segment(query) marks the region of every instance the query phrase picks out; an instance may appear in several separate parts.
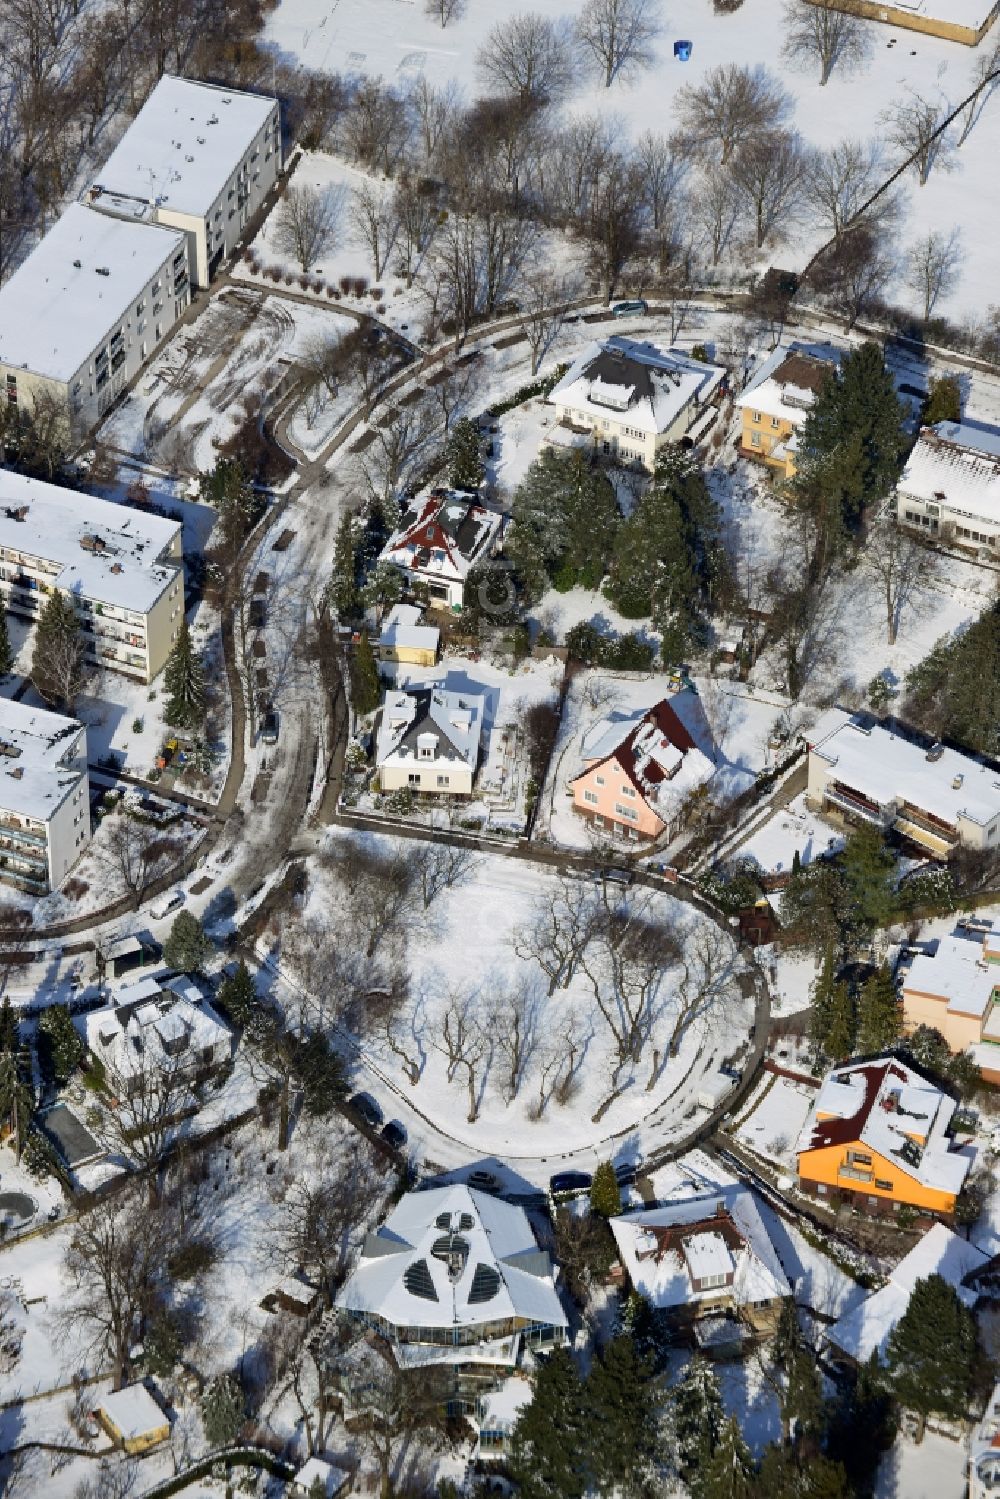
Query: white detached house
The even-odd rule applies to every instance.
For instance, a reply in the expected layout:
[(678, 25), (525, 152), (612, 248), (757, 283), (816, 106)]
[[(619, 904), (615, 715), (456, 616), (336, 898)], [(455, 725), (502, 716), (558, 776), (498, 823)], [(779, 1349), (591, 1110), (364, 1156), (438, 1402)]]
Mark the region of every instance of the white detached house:
[(416, 793), (458, 796), (470, 796), (479, 763), (485, 704), (484, 697), (435, 687), (420, 690), (387, 692), (376, 741), (376, 763), (383, 792), (407, 788)]

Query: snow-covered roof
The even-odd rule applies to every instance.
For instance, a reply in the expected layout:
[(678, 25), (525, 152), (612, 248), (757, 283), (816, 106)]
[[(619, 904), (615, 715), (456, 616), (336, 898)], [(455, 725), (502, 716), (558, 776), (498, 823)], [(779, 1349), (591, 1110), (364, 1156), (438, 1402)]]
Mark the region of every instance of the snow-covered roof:
[[(889, 0), (890, 9), (930, 21), (937, 21), (945, 24), (961, 26), (973, 30), (978, 30), (985, 25), (993, 10), (997, 0)], [(851, 8), (845, 4), (844, 9)]]
[(575, 779), (588, 775), (595, 767), (613, 759), (655, 813), (668, 822), (690, 794), (714, 775), (716, 767), (701, 750), (671, 704), (671, 699), (665, 698), (648, 710), (602, 719), (587, 732), (582, 743), (582, 754), (586, 767)]
[(760, 364), (735, 404), (739, 408), (748, 408), (767, 416), (781, 419), (796, 427), (802, 423), (831, 368), (838, 367), (843, 354), (831, 345), (817, 345), (794, 341), (786, 345), (780, 345)]
[[(79, 735), (86, 733), (80, 721), (4, 698), (0, 702), (0, 806), (6, 811), (43, 822), (48, 821), (86, 773), (86, 739), (78, 744)], [(77, 763), (63, 763), (72, 755)]]
[(400, 648), (437, 651), (441, 632), (435, 627), (421, 624), (422, 611), (415, 605), (396, 604), (390, 612), (384, 623), (378, 644), (384, 650)]
[[(540, 1251), (524, 1210), (459, 1184), (405, 1195), (377, 1232), (366, 1239), (359, 1262), (336, 1300), (342, 1310), (380, 1316), (393, 1327), (441, 1328), (492, 1324), (514, 1318), (527, 1323), (566, 1327), (567, 1320), (555, 1288), (555, 1273), (547, 1255)], [(468, 1358), (469, 1348), (450, 1349), (434, 1344), (429, 1357), (457, 1352)]]
[(965, 1305), (972, 1307), (977, 1292), (962, 1285), (964, 1278), (988, 1262), (986, 1253), (938, 1222), (930, 1228), (920, 1241), (898, 1264), (884, 1287), (863, 1299), (836, 1322), (826, 1333), (827, 1340), (861, 1364), (875, 1351), (884, 1354), (891, 1333), (904, 1314), (917, 1281), (938, 1274), (951, 1285)]
[(694, 359), (675, 349), (663, 350), (650, 343), (615, 335), (601, 343), (595, 342), (576, 360), (548, 397), (552, 404), (597, 420), (606, 419), (610, 410), (626, 416), (630, 426), (647, 435), (662, 433), (670, 429), (682, 411), (693, 402), (705, 403), (726, 377), (723, 369)]
[(951, 1150), (947, 1131), (956, 1107), (955, 1101), (898, 1058), (891, 1057), (834, 1068), (825, 1078), (795, 1147), (800, 1156), (814, 1150), (860, 1143), (877, 1152), (897, 1170), (925, 1187), (957, 1195), (970, 1169), (970, 1157)]
[(188, 976), (166, 977), (162, 975), (148, 975), (135, 982), (120, 986), (108, 1006), (86, 1013), (83, 1022), (88, 1049), (124, 1084), (148, 1068), (186, 1072), (201, 1062), (204, 1048), (231, 1047), (231, 1033)]
[(345, 1470), (313, 1454), (296, 1472), (292, 1481), (293, 1491), (308, 1495), (317, 1481), (321, 1486), (321, 1492), (329, 1499), (340, 1491), (351, 1475)]
[(454, 582), (463, 582), (474, 563), (490, 554), (503, 526), (503, 517), (497, 512), (487, 509), (474, 494), (458, 491), (435, 489), (404, 513), (397, 531), (390, 537), (381, 554), (381, 559), (407, 571), (423, 577)]
[(163, 76), (98, 174), (92, 191), (100, 190), (202, 217), (219, 197), (247, 151), (276, 108), (275, 99), (169, 75)]
[(58, 565), (59, 571), (51, 575), (51, 584), (80, 597), (146, 614), (180, 573), (180, 560), (160, 561), (181, 533), (181, 522), (4, 470), (0, 474), (0, 548), (9, 548), (29, 557)]
[(176, 252), (186, 249), (184, 235), (176, 230), (107, 217), (79, 204), (70, 205), (0, 291), (0, 362), (60, 381), (69, 381), (125, 319), (147, 285)]
[(663, 1205), (610, 1220), (622, 1263), (635, 1289), (657, 1309), (717, 1300), (719, 1285), (697, 1290), (694, 1282), (732, 1273), (733, 1281), (728, 1289), (736, 1306), (786, 1297), (793, 1293), (751, 1193), (741, 1186), (731, 1185)]
[(948, 1011), (981, 1018), (985, 1013), (996, 987), (1000, 986), (1000, 967), (988, 964), (984, 957), (982, 942), (960, 934), (941, 937), (933, 955), (923, 953), (915, 958), (903, 980), (903, 994), (938, 996), (946, 1000)]
[(135, 1383), (101, 1397), (94, 1408), (96, 1412), (103, 1413), (126, 1441), (140, 1438), (169, 1425), (169, 1418), (143, 1384)]
[(968, 518), (1000, 523), (1000, 434), (960, 424), (941, 423), (936, 426), (923, 429), (908, 459), (898, 484), (899, 493), (924, 502), (938, 503)]
[(900, 811), (900, 803), (933, 816), (953, 828), (960, 818), (985, 827), (1000, 815), (1000, 772), (950, 748), (939, 745), (930, 750), (861, 715), (842, 723), (821, 739), (808, 736), (812, 754), (826, 762), (835, 772), (835, 779), (884, 808)]
[(485, 706), (485, 700), (481, 695), (452, 691), (435, 686), (424, 689), (387, 691), (383, 707), (376, 747), (376, 764), (392, 766), (464, 762), (475, 771), (478, 761)]

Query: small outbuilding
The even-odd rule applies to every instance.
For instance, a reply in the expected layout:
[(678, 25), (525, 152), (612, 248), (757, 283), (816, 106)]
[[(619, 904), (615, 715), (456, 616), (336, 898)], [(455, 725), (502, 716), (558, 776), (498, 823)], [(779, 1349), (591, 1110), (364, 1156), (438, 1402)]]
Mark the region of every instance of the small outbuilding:
[(291, 1482), (291, 1494), (298, 1496), (306, 1496), (311, 1499), (317, 1494), (322, 1494), (325, 1499), (341, 1494), (350, 1482), (350, 1474), (344, 1470), (325, 1460), (311, 1455), (294, 1476)]
[(127, 1454), (136, 1454), (144, 1452), (167, 1440), (170, 1434), (170, 1420), (144, 1384), (136, 1383), (104, 1396), (94, 1408), (93, 1414), (113, 1442)]

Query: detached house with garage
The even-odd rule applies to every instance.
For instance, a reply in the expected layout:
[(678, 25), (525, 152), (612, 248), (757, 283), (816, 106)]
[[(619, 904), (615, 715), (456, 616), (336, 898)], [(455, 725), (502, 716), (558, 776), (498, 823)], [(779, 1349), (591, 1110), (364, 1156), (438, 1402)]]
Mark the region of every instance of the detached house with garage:
[(384, 793), (406, 788), (417, 794), (471, 796), (480, 758), (485, 705), (483, 696), (432, 687), (424, 689), (388, 692), (383, 705), (376, 743), (376, 766)]
[(896, 1057), (835, 1067), (825, 1078), (796, 1145), (800, 1189), (836, 1205), (846, 1201), (867, 1214), (884, 1215), (899, 1212), (905, 1205), (926, 1218), (953, 1219), (956, 1201), (971, 1167), (971, 1158), (955, 1149), (949, 1131), (957, 1103)]
[(131, 1096), (151, 1075), (188, 1083), (208, 1075), (232, 1057), (233, 1035), (188, 976), (159, 976), (144, 978), (120, 989), (110, 1004), (86, 1014), (82, 1022), (89, 1054), (100, 1064), (112, 1089), (121, 1096)]
[(824, 383), (839, 363), (840, 353), (830, 346), (795, 343), (777, 348), (757, 369), (735, 404), (741, 412), (740, 456), (764, 463), (783, 479), (791, 479), (796, 471), (797, 434)]
[(667, 698), (647, 710), (627, 715), (613, 715), (594, 724), (582, 742), (583, 769), (568, 782), (574, 809), (596, 829), (633, 840), (673, 837), (680, 828), (689, 799), (713, 777), (716, 767), (701, 750)]
[(942, 422), (922, 430), (896, 486), (897, 523), (929, 540), (937, 541), (988, 562), (1000, 559), (1000, 432), (966, 423)]
[(716, 397), (722, 392), (727, 372), (673, 349), (663, 350), (652, 344), (614, 335), (603, 343), (594, 343), (570, 368), (547, 398), (556, 410), (557, 424), (548, 431), (542, 445), (556, 450), (576, 446), (590, 447), (599, 455), (652, 473), (658, 453), (666, 444), (700, 440), (717, 416)]
[(610, 1220), (622, 1267), (633, 1288), (655, 1309), (666, 1311), (675, 1327), (688, 1329), (693, 1343), (709, 1352), (737, 1351), (745, 1340), (770, 1335), (775, 1330), (783, 1302), (793, 1293), (751, 1193), (741, 1186), (727, 1187)]
[(384, 546), (379, 561), (399, 569), (411, 589), (426, 596), (430, 603), (459, 613), (463, 607), (466, 580), (472, 568), (490, 557), (498, 548), (502, 538), (504, 522), (501, 513), (487, 509), (474, 494), (437, 489), (414, 503), (403, 515), (398, 529)]
[(430, 1365), (449, 1371), (448, 1413), (480, 1417), (484, 1399), (515, 1371), (527, 1351), (546, 1351), (566, 1342), (568, 1321), (556, 1288), (557, 1271), (547, 1251), (539, 1247), (524, 1209), (459, 1184), (405, 1194), (378, 1231), (367, 1236), (355, 1268), (337, 1296), (339, 1314), (374, 1331), (398, 1367), (413, 1370)]
[(901, 987), (904, 1031), (909, 1034), (924, 1025), (939, 1031), (954, 1054), (968, 1050), (979, 1065), (985, 1081), (1000, 1083), (1000, 935), (989, 922), (977, 922), (974, 926), (958, 928), (955, 933), (940, 938), (933, 953), (925, 952), (916, 956), (903, 975)]

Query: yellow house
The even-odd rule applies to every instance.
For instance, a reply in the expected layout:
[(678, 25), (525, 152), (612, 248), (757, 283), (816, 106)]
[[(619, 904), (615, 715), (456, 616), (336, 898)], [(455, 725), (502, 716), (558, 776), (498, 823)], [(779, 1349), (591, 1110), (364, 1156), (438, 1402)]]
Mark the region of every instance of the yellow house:
[(796, 1146), (800, 1188), (835, 1207), (847, 1203), (867, 1214), (889, 1215), (906, 1206), (926, 1217), (951, 1219), (971, 1163), (968, 1157), (952, 1150), (948, 1130), (957, 1104), (898, 1058), (888, 1057), (868, 1062), (848, 1064), (831, 1071), (824, 1080)]
[(919, 0), (907, 5), (882, 4), (875, 0), (808, 0), (815, 4), (828, 4), (830, 8), (970, 46), (976, 46), (983, 38), (1000, 12), (1000, 0)]
[(839, 361), (839, 353), (830, 346), (791, 345), (778, 347), (759, 368), (735, 403), (743, 414), (739, 450), (741, 456), (761, 462), (787, 480), (794, 476), (797, 433), (825, 380)]
[(385, 663), (424, 666), (433, 666), (437, 663), (441, 633), (437, 628), (421, 623), (421, 611), (417, 606), (398, 604), (391, 611), (385, 621), (377, 646), (378, 658)]
[(170, 1420), (143, 1384), (136, 1383), (104, 1396), (94, 1410), (94, 1415), (113, 1442), (128, 1454), (137, 1454), (148, 1450), (169, 1438)]
[(986, 1081), (1000, 1081), (1000, 947), (996, 933), (979, 930), (942, 937), (934, 954), (919, 954), (903, 978), (902, 989), (904, 1030), (909, 1034), (922, 1025), (938, 1030), (954, 1054), (971, 1048)]

